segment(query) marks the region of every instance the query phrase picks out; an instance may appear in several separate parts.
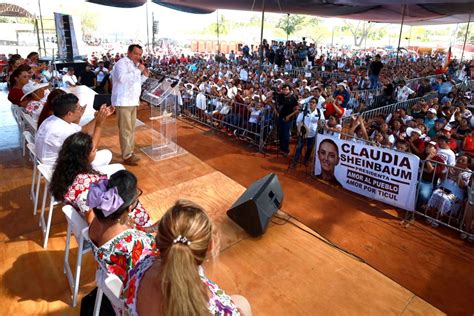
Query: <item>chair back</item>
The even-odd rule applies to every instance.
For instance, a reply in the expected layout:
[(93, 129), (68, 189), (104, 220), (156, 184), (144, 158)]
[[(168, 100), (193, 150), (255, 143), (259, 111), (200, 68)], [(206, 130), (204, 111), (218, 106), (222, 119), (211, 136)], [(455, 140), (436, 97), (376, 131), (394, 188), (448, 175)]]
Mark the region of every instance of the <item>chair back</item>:
[(83, 230), (88, 230), (89, 227), (85, 219), (70, 205), (67, 205), (63, 206), (62, 211), (64, 214), (71, 228), (71, 230), (75, 236), (78, 241), (83, 235), (84, 237)]
[(15, 104), (12, 104), (11, 106), (11, 110), (14, 117), (18, 124), (21, 125), (23, 124), (22, 117), (21, 113), (23, 112), (21, 107)]
[(36, 151), (35, 144), (33, 143), (27, 143), (27, 147), (30, 152), (30, 153), (35, 160), (37, 160)]
[(37, 129), (37, 123), (30, 114), (26, 113), (22, 111), (21, 114), (21, 116), (26, 124), (32, 127), (32, 128), (36, 133)]
[(33, 135), (32, 135), (30, 131), (24, 131), (23, 134), (24, 139), (26, 140), (27, 144), (33, 144), (34, 146), (35, 142), (35, 139)]
[(43, 177), (45, 178), (48, 183), (52, 182), (51, 181), (52, 176), (53, 172), (52, 166), (44, 164), (39, 164), (38, 167), (38, 169)]

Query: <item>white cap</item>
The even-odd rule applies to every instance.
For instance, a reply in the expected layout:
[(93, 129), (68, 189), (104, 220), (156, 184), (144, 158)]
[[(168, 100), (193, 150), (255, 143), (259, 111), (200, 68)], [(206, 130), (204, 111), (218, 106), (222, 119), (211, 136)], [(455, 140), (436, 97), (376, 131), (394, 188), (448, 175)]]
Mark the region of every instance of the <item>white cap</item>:
[(421, 137), (422, 133), (421, 130), (417, 128), (413, 128), (409, 127), (406, 129), (406, 133), (410, 138), (413, 132), (418, 133)]
[(430, 108), (429, 107), (428, 112), (430, 112), (436, 115), (437, 113), (436, 109), (432, 108)]

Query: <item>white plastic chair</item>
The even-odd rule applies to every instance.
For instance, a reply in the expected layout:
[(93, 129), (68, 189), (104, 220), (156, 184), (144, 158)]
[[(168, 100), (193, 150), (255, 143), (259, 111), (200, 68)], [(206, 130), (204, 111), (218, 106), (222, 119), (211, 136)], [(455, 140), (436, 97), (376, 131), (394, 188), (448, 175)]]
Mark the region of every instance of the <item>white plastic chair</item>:
[[(41, 181), (41, 173), (37, 172), (37, 167), (40, 163), (40, 162), (36, 155), (35, 147), (34, 143), (27, 143), (27, 147), (29, 151), (30, 155), (30, 158), (33, 164), (33, 170), (31, 187), (30, 192), (30, 197), (34, 203), (34, 207), (33, 214), (36, 216), (39, 197), (39, 192)], [(28, 133), (30, 132), (26, 132), (24, 133)]]
[(24, 142), (23, 133), (25, 129), (25, 124), (22, 115), (23, 111), (22, 107), (18, 106), (19, 105), (12, 104), (11, 106), (11, 110), (14, 117), (19, 127), (20, 131), (20, 141), (23, 147), (22, 147), (24, 150)]
[[(77, 297), (78, 293), (81, 269), (83, 255), (91, 250), (91, 245), (89, 240), (85, 238), (89, 227), (84, 218), (70, 205), (66, 205), (61, 208), (68, 222), (65, 253), (64, 262), (64, 272), (66, 275), (72, 294), (72, 306), (75, 307), (77, 303)], [(69, 257), (71, 233), (73, 233), (78, 245), (78, 252), (75, 269), (75, 276), (69, 264)]]
[[(33, 120), (32, 116), (31, 115), (26, 113), (23, 111), (21, 111), (20, 114), (24, 125), (23, 127), (22, 134), (24, 134), (24, 131), (28, 129), (32, 134), (32, 135), (36, 135), (37, 127), (37, 122)], [(23, 153), (24, 155), (25, 149), (25, 139), (23, 136), (21, 140), (22, 141), (22, 145)]]
[(27, 113), (23, 111), (21, 111), (21, 115), (26, 125), (28, 125), (35, 133), (37, 130), (37, 123), (30, 114)]
[[(44, 242), (43, 247), (47, 248), (48, 241), (51, 225), (53, 210), (55, 205), (59, 204), (49, 192), (49, 184), (50, 184), (53, 171), (51, 166), (43, 164), (40, 164), (36, 167), (39, 171), (41, 176), (45, 179), (42, 205), (39, 224), (42, 230), (44, 238)], [(45, 220), (44, 215), (47, 197), (48, 194), (50, 196), (50, 200), (48, 218), (47, 223)]]
[(102, 271), (98, 271), (96, 280), (98, 288), (95, 303), (93, 315), (95, 316), (99, 316), (102, 299), (104, 293), (113, 306), (122, 310), (124, 310), (125, 306), (124, 302), (120, 299), (120, 295), (122, 290), (123, 283), (116, 275), (108, 273), (104, 276)]
[(21, 114), (22, 112), (22, 108), (19, 106), (15, 104), (11, 104), (11, 110), (13, 115), (19, 126), (23, 123), (22, 120)]
[(24, 157), (26, 152), (25, 147), (26, 147), (25, 144), (26, 142), (26, 145), (31, 143), (32, 144), (34, 145), (35, 143), (35, 138), (30, 131), (26, 131), (26, 130), (22, 132), (23, 136), (22, 151)]

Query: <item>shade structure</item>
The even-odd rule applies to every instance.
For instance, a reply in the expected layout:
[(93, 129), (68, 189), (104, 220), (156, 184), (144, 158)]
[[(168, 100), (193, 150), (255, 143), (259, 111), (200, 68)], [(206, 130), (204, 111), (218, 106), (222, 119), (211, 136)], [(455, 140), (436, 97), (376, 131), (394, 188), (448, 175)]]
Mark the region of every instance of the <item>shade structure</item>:
[(147, 2), (146, 0), (87, 0), (87, 2), (89, 2), (102, 5), (110, 6), (124, 8), (132, 8), (141, 6)]
[(434, 24), (467, 22), (469, 18), (469, 13), (474, 13), (474, 0), (456, 0), (450, 1), (442, 0), (408, 1), (372, 0), (304, 0), (293, 1), (277, 0), (234, 0), (230, 1), (212, 0), (189, 1), (185, 0), (152, 0), (157, 4), (179, 10), (197, 13), (210, 13), (217, 9), (231, 9), (236, 10), (259, 11), (262, 6), (262, 2), (265, 1), (265, 11), (278, 13), (303, 14), (327, 17), (337, 17), (377, 22), (400, 23), (404, 4), (406, 7), (405, 24)]
[[(191, 13), (211, 13), (218, 9), (258, 11), (262, 8), (263, 1), (265, 1), (265, 12), (303, 14), (326, 17), (344, 18), (377, 22), (400, 23), (404, 4), (406, 7), (405, 24), (413, 25), (422, 24), (440, 24), (468, 22), (470, 13), (474, 13), (474, 0), (422, 0), (418, 1), (408, 0), (402, 1), (380, 0), (300, 0), (296, 1), (282, 0), (203, 0), (196, 1), (181, 0), (151, 0), (156, 4), (173, 9)], [(86, 0), (89, 2), (103, 5), (126, 8), (138, 7), (146, 3), (146, 0)]]

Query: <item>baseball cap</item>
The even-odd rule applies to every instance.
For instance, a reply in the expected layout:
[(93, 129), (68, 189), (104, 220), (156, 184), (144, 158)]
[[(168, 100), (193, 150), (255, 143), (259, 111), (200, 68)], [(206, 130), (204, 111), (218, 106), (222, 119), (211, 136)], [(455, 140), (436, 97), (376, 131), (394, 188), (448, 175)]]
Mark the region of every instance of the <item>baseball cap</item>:
[(430, 108), (429, 107), (428, 112), (430, 112), (436, 115), (437, 113), (436, 109), (432, 108)]
[(421, 137), (422, 133), (421, 130), (417, 128), (413, 128), (409, 127), (406, 129), (406, 133), (409, 137), (413, 134), (411, 133), (416, 133), (420, 135)]

